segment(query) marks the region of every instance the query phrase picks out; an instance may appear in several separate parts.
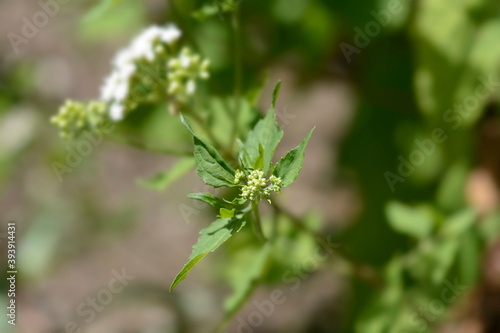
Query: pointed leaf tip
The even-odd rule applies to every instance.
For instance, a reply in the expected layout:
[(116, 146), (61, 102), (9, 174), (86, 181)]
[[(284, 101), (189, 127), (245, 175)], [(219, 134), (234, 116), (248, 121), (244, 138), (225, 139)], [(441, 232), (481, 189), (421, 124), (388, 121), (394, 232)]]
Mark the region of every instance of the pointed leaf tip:
[(272, 102), (272, 106), (273, 110), (275, 108), (277, 99), (279, 95), (281, 84), (281, 80), (279, 80), (276, 85), (273, 92)]

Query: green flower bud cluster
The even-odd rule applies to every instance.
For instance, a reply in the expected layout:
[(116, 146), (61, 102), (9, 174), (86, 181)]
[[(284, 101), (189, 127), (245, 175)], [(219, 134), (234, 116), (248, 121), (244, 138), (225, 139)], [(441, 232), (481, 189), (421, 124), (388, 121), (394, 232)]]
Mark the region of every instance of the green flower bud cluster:
[(87, 103), (83, 103), (67, 100), (64, 105), (60, 107), (58, 114), (57, 114), (51, 118), (51, 123), (60, 128), (60, 136), (64, 139), (69, 140), (78, 137), (83, 131), (98, 128), (107, 118), (107, 106), (105, 102), (93, 101)]
[[(243, 171), (237, 170), (235, 177), (235, 183), (239, 183), (245, 179), (247, 180), (246, 185), (243, 185), (242, 188), (241, 197), (248, 199), (252, 201), (257, 200), (266, 199), (270, 202), (270, 196), (272, 191), (279, 193), (281, 188), (282, 181), (281, 178), (271, 175), (268, 181), (264, 176), (264, 172), (261, 170), (253, 170), (247, 177)], [(272, 183), (268, 186), (268, 182)]]
[(168, 95), (174, 95), (179, 98), (185, 97), (194, 94), (196, 90), (196, 79), (209, 79), (209, 73), (208, 71), (210, 63), (208, 59), (202, 60), (200, 54), (194, 54), (189, 48), (185, 47), (181, 51), (178, 57), (172, 58), (168, 63), (168, 82), (169, 80), (168, 91)]
[(94, 128), (105, 120), (120, 121), (128, 114), (144, 103), (150, 104), (167, 102), (172, 106), (171, 110), (174, 114), (178, 106), (186, 103), (189, 97), (195, 93), (197, 79), (207, 79), (209, 75), (209, 61), (187, 48), (183, 48), (179, 52), (178, 41), (183, 33), (172, 23), (162, 27), (158, 26), (151, 26), (134, 38), (128, 46), (118, 52), (112, 62), (112, 70), (109, 76), (105, 79), (100, 92), (100, 102), (81, 103), (70, 101), (63, 105), (57, 115), (53, 117), (52, 122), (61, 129), (61, 137), (69, 139), (77, 136), (88, 127)]

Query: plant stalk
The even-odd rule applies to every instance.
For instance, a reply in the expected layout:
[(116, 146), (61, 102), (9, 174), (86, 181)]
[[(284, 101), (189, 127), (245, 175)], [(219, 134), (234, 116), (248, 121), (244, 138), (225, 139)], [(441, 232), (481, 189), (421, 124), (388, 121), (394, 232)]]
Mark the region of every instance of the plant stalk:
[(255, 217), (254, 220), (254, 227), (256, 234), (260, 241), (265, 242), (267, 241), (263, 233), (262, 226), (259, 209), (258, 204), (259, 203), (253, 203), (252, 205)]

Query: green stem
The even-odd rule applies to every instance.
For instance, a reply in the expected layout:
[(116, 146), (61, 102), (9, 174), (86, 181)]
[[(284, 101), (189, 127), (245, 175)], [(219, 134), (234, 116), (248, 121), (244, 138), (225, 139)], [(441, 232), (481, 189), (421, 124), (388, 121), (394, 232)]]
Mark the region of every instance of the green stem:
[(117, 136), (112, 134), (108, 134), (107, 137), (115, 142), (125, 145), (137, 148), (151, 152), (161, 154), (175, 156), (192, 156), (193, 152), (188, 150), (180, 150), (161, 148), (154, 148), (149, 146), (142, 142), (128, 138)]
[(239, 11), (236, 6), (232, 14), (232, 18), (233, 40), (234, 60), (235, 66), (234, 89), (234, 107), (233, 112), (234, 116), (233, 121), (234, 121), (232, 131), (231, 140), (234, 145), (238, 136), (238, 127), (239, 117), (240, 101), (242, 78), (242, 62), (241, 45), (240, 34)]
[(262, 226), (259, 209), (258, 204), (259, 203), (253, 203), (252, 206), (254, 213), (255, 217), (254, 222), (254, 226), (256, 234), (260, 241), (264, 242), (268, 241), (267, 240), (264, 235), (262, 230)]

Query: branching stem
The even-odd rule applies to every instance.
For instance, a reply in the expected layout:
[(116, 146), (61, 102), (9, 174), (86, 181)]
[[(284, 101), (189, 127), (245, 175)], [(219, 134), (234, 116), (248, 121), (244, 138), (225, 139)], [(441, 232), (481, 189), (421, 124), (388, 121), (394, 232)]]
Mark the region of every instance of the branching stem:
[(262, 242), (266, 242), (267, 240), (264, 235), (263, 233), (262, 226), (259, 209), (258, 204), (258, 202), (252, 204), (253, 209), (255, 218), (254, 219), (254, 226), (257, 236)]

